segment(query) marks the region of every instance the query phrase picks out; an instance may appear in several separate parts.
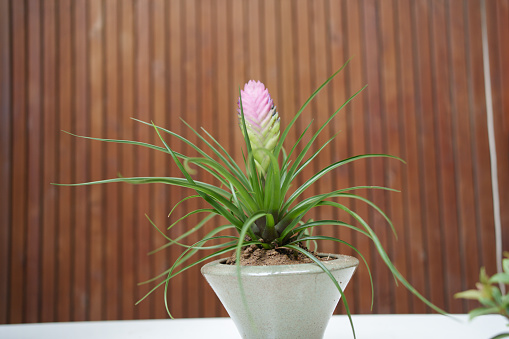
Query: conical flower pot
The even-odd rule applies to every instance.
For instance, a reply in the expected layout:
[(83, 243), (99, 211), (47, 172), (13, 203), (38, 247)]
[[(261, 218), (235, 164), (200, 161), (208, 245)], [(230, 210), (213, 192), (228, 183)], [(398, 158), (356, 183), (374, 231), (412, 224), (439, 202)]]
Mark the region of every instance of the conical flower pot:
[[(242, 338), (256, 339), (263, 338), (291, 339), (302, 338), (310, 339), (317, 338), (323, 338), (324, 331), (341, 296), (336, 287), (328, 275), (324, 273), (320, 267), (314, 263), (276, 266), (241, 266), (241, 273), (242, 285), (245, 292), (245, 299), (243, 300), (237, 277), (237, 270), (235, 265), (225, 265), (226, 259), (221, 259), (212, 262), (202, 267), (201, 271), (221, 301), (240, 332)], [(358, 266), (359, 262), (356, 258), (343, 255), (334, 255), (322, 254), (322, 256), (329, 256), (336, 259), (323, 262), (344, 290)]]

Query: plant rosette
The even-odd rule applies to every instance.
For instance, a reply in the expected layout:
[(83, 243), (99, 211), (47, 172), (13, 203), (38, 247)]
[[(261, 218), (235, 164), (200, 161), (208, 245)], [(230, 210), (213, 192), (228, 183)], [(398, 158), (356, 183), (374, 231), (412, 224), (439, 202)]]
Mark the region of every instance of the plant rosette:
[[(337, 114), (366, 87), (356, 92), (324, 122), (305, 144), (303, 140), (311, 125), (307, 126), (287, 153), (283, 148), (283, 143), (292, 127), (312, 100), (348, 63), (343, 66), (314, 91), (281, 133), (280, 118), (269, 92), (261, 82), (249, 81), (239, 93), (238, 106), (238, 120), (245, 142), (242, 169), (227, 151), (212, 135), (202, 128), (203, 135), (185, 122), (184, 123), (208, 149), (209, 154), (183, 136), (149, 122), (137, 121), (153, 127), (163, 146), (134, 141), (83, 137), (94, 140), (143, 146), (169, 154), (184, 177), (125, 177), (70, 185), (74, 186), (121, 182), (136, 184), (161, 183), (190, 189), (197, 192), (176, 203), (169, 215), (186, 199), (201, 198), (210, 206), (189, 212), (169, 226), (168, 231), (176, 224), (197, 213), (207, 213), (206, 217), (173, 240), (149, 219), (150, 223), (169, 241), (162, 248), (172, 245), (182, 246), (183, 251), (170, 268), (146, 283), (161, 280), (141, 301), (157, 288), (164, 286), (166, 310), (171, 318), (166, 296), (171, 279), (183, 272), (210, 259), (220, 257), (232, 252), (234, 265), (221, 264), (217, 261), (204, 267), (202, 271), (222, 301), (226, 300), (218, 286), (228, 284), (237, 288), (225, 306), (236, 323), (243, 337), (320, 338), (340, 297), (343, 302), (354, 336), (355, 332), (349, 307), (343, 291), (358, 263), (356, 258), (349, 259), (350, 265), (338, 265), (338, 259), (328, 262), (308, 250), (309, 244), (324, 240), (336, 242), (349, 246), (367, 266), (371, 282), (371, 292), (373, 305), (373, 284), (370, 271), (364, 258), (354, 246), (338, 238), (312, 234), (315, 226), (345, 227), (358, 232), (372, 241), (379, 255), (397, 280), (427, 305), (439, 313), (446, 313), (426, 299), (408, 283), (392, 263), (374, 231), (362, 217), (342, 203), (341, 199), (356, 199), (368, 204), (385, 218), (395, 234), (392, 222), (374, 203), (352, 192), (359, 189), (397, 190), (378, 186), (359, 186), (343, 188), (302, 199), (302, 194), (323, 176), (342, 166), (358, 160), (376, 157), (392, 158), (402, 161), (399, 157), (383, 154), (366, 154), (354, 156), (332, 163), (305, 180), (303, 184), (293, 187), (298, 176), (335, 137), (334, 136), (318, 147), (313, 147), (318, 136)], [(290, 257), (297, 256), (306, 257), (309, 263), (268, 268), (241, 266), (242, 252), (249, 247), (265, 251), (290, 253)], [(300, 319), (307, 319), (312, 301), (328, 299), (332, 306), (322, 306), (322, 329), (316, 333), (310, 333), (307, 321), (293, 321), (294, 326), (287, 326), (291, 321), (284, 315), (296, 305), (287, 303), (300, 290), (303, 297)], [(338, 220), (304, 220), (305, 216), (312, 210), (323, 206), (329, 206), (345, 212), (356, 221), (355, 225)], [(310, 284), (292, 288), (277, 286), (287, 282), (267, 283), (270, 279), (291, 277), (290, 271), (296, 271), (297, 281), (302, 280), (306, 269), (315, 280), (323, 283), (320, 287)], [(210, 220), (219, 216), (227, 220), (226, 224), (212, 229), (195, 244), (183, 244), (185, 238), (208, 225)], [(191, 157), (174, 151), (163, 137), (163, 132), (193, 148), (201, 156)], [(190, 164), (215, 177), (213, 184), (193, 179)], [(331, 291), (331, 285), (334, 291), (326, 296), (308, 293), (313, 290)], [(214, 252), (196, 260), (195, 254), (203, 250)], [(266, 327), (279, 327), (277, 336), (265, 331)], [(264, 304), (254, 307), (255, 298), (265, 300)], [(260, 313), (271, 313), (272, 317), (260, 317)], [(259, 293), (256, 286), (263, 286), (265, 292)], [(229, 273), (217, 273), (220, 266)], [(236, 230), (236, 236), (229, 235), (232, 228)], [(250, 327), (254, 332), (245, 331)], [(264, 297), (270, 296), (270, 302)]]
[[(486, 273), (485, 266), (480, 269), (479, 281), (476, 285), (477, 289), (474, 289), (456, 293), (454, 298), (460, 298), (473, 300), (477, 300), (482, 306), (469, 311), (469, 316), (470, 320), (476, 317), (489, 314), (498, 314), (503, 316), (509, 320), (509, 293), (506, 294), (501, 292), (502, 285), (506, 286), (509, 285), (509, 252), (504, 252), (505, 257), (502, 261), (502, 265), (503, 271), (496, 274), (490, 277)], [(509, 338), (509, 332), (496, 335), (490, 339), (494, 339)]]

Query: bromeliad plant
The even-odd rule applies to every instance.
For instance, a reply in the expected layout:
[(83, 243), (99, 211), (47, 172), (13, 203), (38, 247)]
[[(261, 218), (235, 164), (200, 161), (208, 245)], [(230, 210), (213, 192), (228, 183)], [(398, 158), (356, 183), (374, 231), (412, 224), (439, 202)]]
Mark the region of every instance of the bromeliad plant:
[[(238, 110), (238, 121), (247, 147), (243, 155), (244, 171), (213, 136), (203, 129), (204, 136), (184, 122), (208, 148), (212, 156), (184, 137), (154, 124), (140, 121), (154, 128), (163, 146), (159, 146), (135, 141), (92, 138), (87, 139), (143, 146), (169, 154), (184, 177), (144, 177), (118, 178), (74, 185), (86, 185), (116, 182), (124, 182), (134, 184), (159, 183), (192, 189), (196, 192), (176, 204), (172, 211), (185, 200), (199, 197), (208, 203), (208, 208), (191, 211), (174, 223), (170, 227), (192, 215), (205, 212), (209, 213), (203, 220), (175, 239), (170, 238), (156, 227), (169, 242), (164, 246), (177, 245), (184, 247), (183, 252), (166, 272), (151, 280), (164, 279), (150, 292), (165, 284), (165, 296), (170, 279), (200, 263), (233, 250), (236, 254), (236, 263), (240, 277), (240, 253), (243, 246), (254, 245), (264, 249), (284, 248), (302, 253), (319, 266), (331, 279), (340, 293), (353, 329), (348, 303), (338, 283), (322, 262), (299, 244), (307, 241), (328, 240), (344, 244), (352, 248), (366, 262), (363, 257), (354, 246), (342, 240), (330, 236), (311, 235), (314, 227), (322, 225), (351, 228), (372, 240), (380, 256), (397, 280), (429, 306), (438, 312), (444, 313), (427, 300), (413, 288), (394, 266), (371, 227), (355, 212), (337, 200), (341, 198), (358, 199), (368, 204), (384, 217), (394, 231), (391, 221), (373, 202), (350, 192), (359, 189), (377, 189), (395, 191), (389, 188), (373, 186), (360, 186), (344, 188), (302, 199), (302, 193), (325, 175), (339, 167), (357, 160), (380, 157), (402, 160), (394, 156), (382, 154), (357, 155), (328, 165), (309, 178), (299, 187), (292, 188), (296, 178), (334, 138), (328, 140), (308, 156), (318, 136), (343, 107), (361, 92), (364, 88), (355, 93), (324, 122), (304, 145), (303, 136), (308, 132), (311, 122), (286, 154), (283, 144), (290, 130), (312, 99), (346, 66), (348, 62), (330, 77), (310, 96), (281, 133), (280, 128), (280, 118), (269, 92), (261, 82), (249, 81), (239, 93)], [(357, 226), (338, 220), (324, 220), (304, 221), (304, 217), (311, 210), (322, 206), (330, 206), (346, 212), (358, 222)], [(203, 227), (215, 216), (220, 216), (227, 220), (227, 224), (213, 229), (204, 238), (192, 245), (183, 244), (182, 240)], [(163, 137), (164, 132), (193, 148), (201, 157), (191, 157), (175, 152)], [(194, 180), (189, 165), (193, 165), (211, 174), (220, 185)], [(214, 250), (213, 254), (188, 262), (199, 250)], [(219, 234), (232, 227), (238, 232), (236, 236)], [(299, 143), (302, 150), (295, 154)], [(214, 241), (214, 245), (206, 244)]]

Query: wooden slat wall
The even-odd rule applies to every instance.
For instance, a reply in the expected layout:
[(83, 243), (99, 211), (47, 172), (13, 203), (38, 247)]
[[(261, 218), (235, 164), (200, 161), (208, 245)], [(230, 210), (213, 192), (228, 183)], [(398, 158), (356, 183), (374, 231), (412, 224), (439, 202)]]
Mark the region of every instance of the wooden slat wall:
[[(495, 239), (482, 48), (480, 1), (376, 0), (187, 1), (177, 0), (0, 0), (0, 323), (155, 318), (166, 318), (162, 289), (137, 306), (133, 306), (153, 285), (136, 285), (164, 271), (180, 252), (174, 247), (147, 257), (148, 252), (164, 244), (164, 239), (154, 231), (144, 214), (162, 228), (172, 223), (166, 216), (173, 205), (191, 192), (170, 187), (111, 185), (73, 188), (51, 186), (50, 182), (71, 183), (123, 176), (179, 176), (169, 157), (141, 148), (77, 139), (60, 130), (88, 136), (129, 139), (158, 143), (152, 129), (129, 118), (156, 122), (204, 146), (179, 119), (196, 128), (204, 127), (240, 161), (242, 140), (235, 116), (238, 87), (250, 79), (261, 79), (271, 91), (284, 127), (312, 91), (353, 55), (350, 65), (311, 104), (286, 142), (291, 145), (313, 118), (312, 133), (351, 95), (368, 83), (367, 89), (340, 113), (319, 139), (322, 143), (339, 131), (337, 138), (303, 174), (298, 183), (331, 162), (356, 154), (385, 152), (405, 158), (407, 164), (385, 160), (362, 161), (339, 169), (319, 182), (308, 194), (351, 185), (383, 185), (399, 189), (402, 193), (362, 192), (385, 210), (393, 220), (399, 236), (396, 241), (382, 217), (358, 201), (347, 202), (373, 225), (401, 273), (434, 304), (454, 313), (466, 312), (476, 304), (455, 300), (452, 294), (474, 286), (481, 265), (491, 274), (495, 272)], [(504, 250), (509, 246), (509, 34), (509, 0), (486, 1), (486, 6)], [(374, 313), (425, 313), (430, 311), (402, 287), (397, 287), (369, 241), (348, 230), (321, 227), (322, 234), (338, 236), (360, 248), (372, 268), (375, 282)], [(169, 305), (175, 317), (227, 316), (225, 311), (196, 268), (176, 277), (169, 291)], [(362, 266), (346, 292), (354, 313), (370, 313), (369, 276)], [(183, 203), (172, 219), (206, 205), (194, 198)], [(336, 211), (323, 209), (319, 217), (352, 220)], [(170, 231), (174, 237), (198, 220), (195, 216)], [(322, 251), (351, 253), (350, 249), (323, 243)], [(194, 154), (190, 148), (172, 139), (174, 150)], [(198, 180), (211, 180), (210, 176), (197, 173)]]

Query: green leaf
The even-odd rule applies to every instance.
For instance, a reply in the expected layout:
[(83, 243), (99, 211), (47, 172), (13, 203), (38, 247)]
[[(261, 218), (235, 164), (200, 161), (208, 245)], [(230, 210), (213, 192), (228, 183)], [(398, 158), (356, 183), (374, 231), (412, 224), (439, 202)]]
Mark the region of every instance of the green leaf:
[(502, 295), (500, 289), (496, 286), (492, 286), (491, 290), (491, 294), (494, 301), (499, 305), (503, 304), (502, 303)]
[[(318, 130), (309, 141), (304, 148), (299, 154), (297, 158), (292, 166), (289, 171), (289, 176), (288, 174), (287, 182), (285, 186), (295, 179), (294, 173), (297, 173), (297, 169), (305, 155), (316, 139), (322, 131), (337, 114), (340, 111), (363, 90), (367, 87), (365, 86), (353, 95), (334, 112), (327, 120)], [(306, 165), (310, 162), (306, 162), (305, 166)], [(301, 168), (298, 172), (300, 172)]]
[(329, 277), (336, 287), (340, 293), (348, 317), (352, 330), (354, 338), (356, 338), (356, 334), (347, 300), (341, 287), (336, 279), (323, 263), (312, 254), (297, 246), (293, 245), (286, 245), (283, 247), (289, 248), (302, 253), (315, 262)]
[(500, 339), (509, 337), (509, 333), (502, 333), (500, 334), (499, 334), (491, 338), (492, 339)]
[(376, 235), (369, 225), (356, 213), (352, 211), (344, 205), (338, 204), (336, 206), (342, 209), (349, 214), (360, 223), (371, 236), (374, 244), (381, 258), (397, 280), (398, 280), (411, 292), (423, 302), (431, 308), (436, 311), (444, 315), (447, 315), (447, 313), (429, 301), (416, 290), (401, 274), (395, 267), (385, 251), (381, 243)]
[(364, 263), (368, 271), (369, 279), (370, 279), (371, 291), (371, 310), (373, 309), (374, 299), (374, 286), (371, 271), (367, 262), (364, 257), (359, 251), (356, 247), (345, 241), (341, 240), (337, 238), (326, 236), (307, 236), (309, 237), (304, 237), (298, 241), (321, 240), (328, 240), (344, 244), (351, 248), (352, 249), (360, 256)]
[[(373, 208), (381, 215), (382, 215), (389, 225), (396, 239), (397, 239), (397, 235), (396, 231), (392, 222), (388, 217), (379, 207), (369, 200), (360, 196), (354, 194), (350, 194), (342, 193), (337, 195), (337, 197), (345, 197), (360, 200), (366, 203)], [(322, 204), (327, 205), (327, 201)], [(387, 189), (390, 190), (392, 189)]]
[[(235, 167), (237, 172), (239, 173), (239, 177), (243, 176), (243, 182), (247, 179), (243, 174), (243, 172), (232, 157), (217, 140), (202, 127), (203, 132), (216, 144), (225, 155), (232, 165), (233, 166)], [(246, 187), (248, 183), (246, 180)]]
[(404, 161), (398, 157), (384, 154), (367, 154), (355, 156), (339, 161), (328, 166), (323, 169), (314, 175), (309, 179), (294, 192), (289, 198), (283, 208), (285, 211), (303, 192), (324, 175), (336, 168), (348, 163), (358, 160), (368, 158), (380, 157), (384, 157), (396, 159), (402, 161)]
[[(293, 153), (297, 146), (300, 142), (312, 124), (314, 120), (312, 119), (296, 141), (293, 145), (288, 155), (284, 155), (284, 161), (282, 167), (282, 168), (286, 168), (290, 161), (290, 157)], [(284, 153), (284, 148), (283, 151)]]
[[(219, 204), (215, 200), (211, 198), (211, 196), (199, 190), (195, 189), (198, 194), (213, 207), (222, 215), (229, 221), (234, 224), (237, 224), (238, 221), (231, 217), (227, 210), (226, 210)], [(188, 182), (193, 185), (197, 185), (192, 178), (186, 170), (178, 159), (173, 151), (167, 144), (160, 134), (158, 128), (152, 123), (153, 126), (157, 134), (167, 150), (169, 151), (175, 163), (176, 163), (180, 170), (184, 175)], [(242, 216), (242, 214), (238, 212), (237, 216), (238, 218)], [(235, 206), (232, 210), (239, 211)]]
[(72, 184), (53, 184), (60, 186), (79, 186), (100, 184), (118, 182), (122, 182), (134, 184), (138, 184), (161, 183), (176, 186), (190, 188), (202, 194), (200, 196), (205, 196), (204, 200), (210, 204), (223, 216), (231, 223), (240, 227), (242, 221), (234, 217), (222, 206), (218, 204), (218, 202), (226, 207), (240, 216), (242, 213), (235, 205), (230, 202), (231, 193), (212, 185), (203, 182), (195, 181), (190, 182), (186, 179), (182, 178), (168, 177), (137, 177), (125, 178), (119, 178)]
[(482, 296), (483, 295), (481, 291), (471, 289), (473, 290), (462, 291), (464, 292), (459, 292), (454, 294), (454, 298), (458, 298), (475, 300), (479, 300)]
[(502, 262), (504, 272), (509, 273), (509, 258), (505, 258), (507, 259), (503, 259)]
[[(240, 169), (232, 159), (233, 164), (226, 158), (212, 145), (185, 121), (181, 119), (185, 125), (207, 145), (226, 165), (230, 170), (231, 172), (235, 174), (240, 181), (247, 187), (248, 183), (246, 178), (243, 173)], [(221, 147), (222, 150), (227, 154), (225, 150)], [(231, 159), (231, 157), (228, 158)]]
[(179, 218), (168, 227), (167, 230), (169, 230), (178, 223), (183, 220), (195, 214), (200, 213), (208, 212), (214, 214), (218, 213), (213, 209), (196, 209), (192, 211)]
[(489, 282), (490, 284), (497, 283), (509, 284), (509, 273), (505, 273), (505, 272), (503, 273), (498, 273), (489, 278)]
[(316, 89), (312, 94), (306, 101), (293, 118), (285, 129), (279, 140), (279, 141), (274, 151), (276, 158), (279, 157), (279, 153), (281, 150), (284, 141), (291, 128), (307, 106), (322, 89), (339, 73), (344, 69), (351, 59), (349, 59), (345, 64)]
[(303, 224), (291, 230), (289, 234), (286, 235), (286, 238), (289, 238), (295, 234), (296, 234), (306, 229), (311, 228), (322, 225), (323, 226), (343, 226), (354, 230), (364, 235), (370, 239), (371, 239), (371, 236), (366, 232), (359, 228), (347, 223), (341, 221), (335, 220), (320, 220), (318, 221), (311, 221)]
[(483, 315), (490, 314), (497, 314), (498, 312), (498, 308), (496, 307), (490, 307), (488, 308), (482, 307), (474, 309), (473, 310), (469, 312), (469, 319), (471, 320), (476, 317)]
[(230, 183), (231, 183), (242, 197), (243, 203), (249, 208), (249, 212), (251, 213), (257, 210), (256, 202), (253, 199), (246, 188), (244, 186), (236, 177), (222, 167), (223, 166), (216, 161), (202, 158), (190, 158), (187, 160), (191, 163), (203, 164), (213, 169), (220, 175), (226, 179)]

